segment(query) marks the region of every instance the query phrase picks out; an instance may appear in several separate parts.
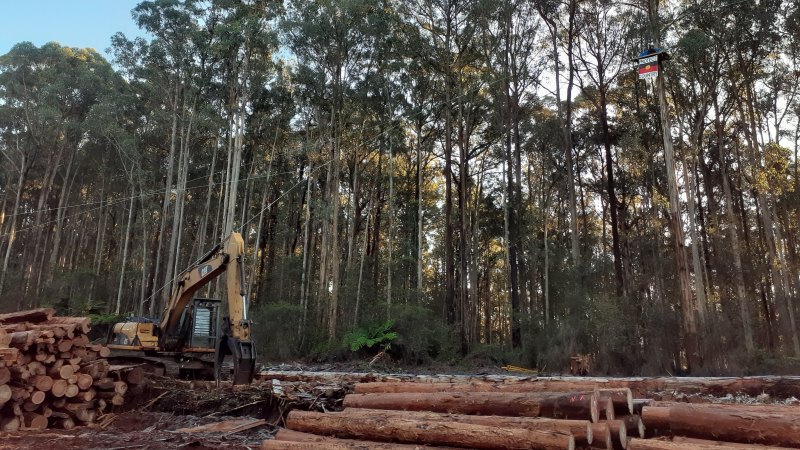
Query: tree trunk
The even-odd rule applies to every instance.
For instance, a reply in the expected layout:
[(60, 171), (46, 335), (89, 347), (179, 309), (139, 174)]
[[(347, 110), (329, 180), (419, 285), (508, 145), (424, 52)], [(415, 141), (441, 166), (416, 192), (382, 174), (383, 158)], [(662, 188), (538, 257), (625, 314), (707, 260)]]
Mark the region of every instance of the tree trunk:
[(0, 272), (0, 295), (3, 294), (5, 283), (7, 277), (9, 260), (12, 253), (12, 249), (16, 236), (16, 225), (19, 212), (19, 206), (26, 175), (27, 171), (27, 160), (24, 153), (19, 168), (19, 174), (14, 205), (12, 213), (11, 223), (9, 227), (8, 237), (3, 261), (2, 272)]
[(678, 187), (676, 179), (674, 153), (671, 134), (671, 123), (665, 91), (663, 73), (657, 77), (656, 88), (658, 92), (662, 129), (670, 206), (670, 221), (672, 232), (672, 238), (678, 274), (679, 290), (682, 320), (683, 338), (683, 344), (686, 355), (688, 371), (703, 365), (703, 357), (695, 317), (695, 310), (688, 272), (688, 261), (684, 245), (683, 228), (680, 211)]
[(134, 201), (136, 197), (133, 181), (131, 179), (131, 196), (129, 202), (128, 215), (123, 248), (123, 252), (120, 270), (120, 274), (116, 300), (115, 315), (120, 315), (121, 309), (121, 304), (124, 282), (125, 271), (127, 263), (129, 242), (130, 240), (133, 215), (133, 211)]
[[(154, 277), (151, 295), (151, 301), (149, 313), (151, 317), (156, 317), (156, 312), (163, 303), (156, 301), (158, 295), (160, 290), (169, 290), (160, 285), (161, 264), (163, 245), (162, 239), (164, 239), (172, 187), (175, 155), (177, 144), (178, 116), (178, 106), (180, 90), (180, 83), (178, 78), (175, 83), (175, 91), (172, 99), (172, 119), (170, 145), (170, 150), (167, 163), (167, 170), (164, 195), (162, 203), (161, 220), (156, 246), (156, 261), (154, 267)], [(170, 284), (170, 280), (165, 278), (165, 284)], [(164, 298), (165, 293), (161, 292), (160, 298)]]

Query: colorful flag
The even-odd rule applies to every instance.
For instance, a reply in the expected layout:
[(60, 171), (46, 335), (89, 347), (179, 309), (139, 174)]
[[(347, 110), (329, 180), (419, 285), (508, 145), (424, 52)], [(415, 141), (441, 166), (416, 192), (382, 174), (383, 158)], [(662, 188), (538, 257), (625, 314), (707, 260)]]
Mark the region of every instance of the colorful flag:
[(659, 70), (658, 56), (650, 56), (650, 57), (639, 58), (639, 79), (648, 79), (657, 78)]

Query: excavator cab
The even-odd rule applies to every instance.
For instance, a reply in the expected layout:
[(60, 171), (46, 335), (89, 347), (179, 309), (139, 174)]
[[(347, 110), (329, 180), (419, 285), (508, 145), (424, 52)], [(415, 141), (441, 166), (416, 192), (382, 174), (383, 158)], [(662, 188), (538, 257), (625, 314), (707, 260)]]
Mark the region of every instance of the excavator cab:
[(222, 300), (217, 299), (199, 298), (195, 298), (187, 306), (182, 318), (182, 326), (180, 328), (186, 330), (184, 336), (184, 351), (190, 352), (197, 351), (215, 351), (220, 332), (220, 313)]

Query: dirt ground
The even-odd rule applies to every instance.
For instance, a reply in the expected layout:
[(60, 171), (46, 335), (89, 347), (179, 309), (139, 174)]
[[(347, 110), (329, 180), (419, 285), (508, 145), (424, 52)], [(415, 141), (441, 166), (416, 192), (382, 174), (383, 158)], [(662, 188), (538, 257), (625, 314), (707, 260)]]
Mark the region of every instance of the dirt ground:
[(237, 433), (181, 433), (174, 430), (216, 422), (234, 417), (203, 417), (157, 412), (130, 411), (115, 415), (90, 427), (80, 427), (70, 430), (22, 431), (11, 433), (3, 433), (0, 438), (0, 449), (72, 450), (175, 449), (231, 449), (242, 450), (258, 448), (261, 442), (271, 436), (276, 428), (268, 425)]

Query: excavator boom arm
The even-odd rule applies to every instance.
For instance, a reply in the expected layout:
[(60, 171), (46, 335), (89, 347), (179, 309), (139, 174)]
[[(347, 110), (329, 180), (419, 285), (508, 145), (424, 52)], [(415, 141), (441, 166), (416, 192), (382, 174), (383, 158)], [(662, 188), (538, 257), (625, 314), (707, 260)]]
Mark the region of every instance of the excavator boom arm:
[(234, 355), (234, 383), (239, 384), (249, 383), (253, 378), (255, 355), (250, 333), (251, 323), (247, 315), (247, 298), (243, 288), (243, 264), (244, 244), (240, 233), (231, 233), (225, 240), (179, 276), (160, 323), (162, 347), (169, 350), (176, 350), (180, 343), (172, 338), (179, 334), (180, 320), (184, 310), (198, 290), (204, 287), (222, 273), (226, 271), (226, 296), (228, 307), (228, 323), (224, 330), (226, 334), (217, 339), (218, 366), (227, 352)]

